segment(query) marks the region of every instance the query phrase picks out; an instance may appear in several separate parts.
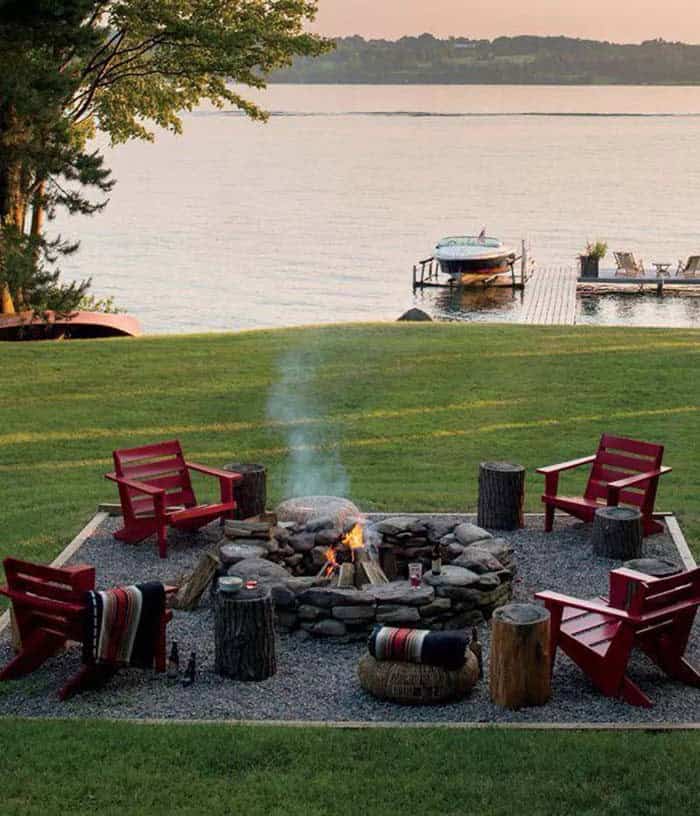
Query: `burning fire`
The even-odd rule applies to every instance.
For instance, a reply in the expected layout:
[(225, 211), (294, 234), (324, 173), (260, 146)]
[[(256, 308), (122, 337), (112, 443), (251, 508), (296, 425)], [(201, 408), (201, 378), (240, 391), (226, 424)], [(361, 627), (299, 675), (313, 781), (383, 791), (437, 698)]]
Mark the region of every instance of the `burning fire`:
[(350, 531), (343, 538), (342, 542), (345, 547), (350, 550), (354, 561), (355, 550), (363, 547), (364, 545), (363, 529), (361, 523), (356, 523)]
[[(350, 551), (353, 562), (355, 559), (355, 551), (364, 547), (363, 526), (358, 522), (343, 538), (339, 547), (343, 547)], [(326, 551), (325, 555), (327, 563), (323, 575), (327, 577), (331, 576), (340, 565), (336, 556), (337, 551), (336, 547), (329, 547)]]

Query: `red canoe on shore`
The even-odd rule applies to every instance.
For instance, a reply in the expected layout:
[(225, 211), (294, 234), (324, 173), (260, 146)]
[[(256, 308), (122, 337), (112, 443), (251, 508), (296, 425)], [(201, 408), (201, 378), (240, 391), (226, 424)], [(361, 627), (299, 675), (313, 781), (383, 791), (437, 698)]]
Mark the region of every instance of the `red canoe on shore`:
[(140, 336), (142, 332), (139, 322), (133, 317), (126, 314), (83, 311), (70, 312), (65, 314), (48, 311), (40, 314), (25, 312), (8, 315), (0, 315), (0, 340), (46, 340), (79, 339), (127, 336)]

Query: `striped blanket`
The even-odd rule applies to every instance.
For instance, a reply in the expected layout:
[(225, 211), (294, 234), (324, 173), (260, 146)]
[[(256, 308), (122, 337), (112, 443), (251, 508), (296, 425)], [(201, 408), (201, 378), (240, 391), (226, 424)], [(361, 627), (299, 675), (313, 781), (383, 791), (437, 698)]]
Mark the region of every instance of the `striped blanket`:
[(165, 592), (162, 582), (150, 582), (142, 584), (103, 591), (90, 591), (84, 595), (87, 607), (83, 645), (83, 662), (93, 664), (108, 664), (114, 666), (133, 665), (143, 667), (152, 667), (159, 636), (161, 617), (165, 608)]
[(435, 632), (424, 630), (375, 626), (369, 638), (368, 645), (370, 654), (378, 660), (420, 663), (455, 670), (464, 666), (469, 642), (466, 633), (458, 631), (442, 632)]

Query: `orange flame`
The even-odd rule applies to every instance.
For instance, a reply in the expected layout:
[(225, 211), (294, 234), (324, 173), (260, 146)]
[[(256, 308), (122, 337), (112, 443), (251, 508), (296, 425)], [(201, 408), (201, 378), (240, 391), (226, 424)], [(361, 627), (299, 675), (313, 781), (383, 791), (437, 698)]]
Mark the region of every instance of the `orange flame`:
[(325, 556), (327, 564), (324, 574), (326, 577), (330, 576), (339, 565), (335, 554), (335, 550), (332, 546), (326, 550)]
[(361, 524), (357, 523), (353, 527), (343, 539), (342, 544), (350, 550), (354, 559), (354, 550), (364, 547), (363, 529)]

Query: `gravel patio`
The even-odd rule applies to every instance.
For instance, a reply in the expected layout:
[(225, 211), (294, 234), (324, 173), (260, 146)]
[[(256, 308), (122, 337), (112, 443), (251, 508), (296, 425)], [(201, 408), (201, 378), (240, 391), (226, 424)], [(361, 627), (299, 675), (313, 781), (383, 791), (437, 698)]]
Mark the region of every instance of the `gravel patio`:
[[(490, 702), (487, 681), (480, 681), (473, 693), (461, 702), (437, 706), (411, 707), (378, 701), (361, 691), (356, 672), (357, 662), (366, 649), (362, 642), (339, 642), (315, 638), (303, 631), (277, 636), (278, 671), (274, 677), (259, 683), (232, 682), (214, 673), (213, 618), (208, 592), (195, 612), (175, 611), (167, 635), (178, 642), (183, 663), (194, 648), (197, 653), (198, 681), (189, 689), (163, 676), (137, 670), (121, 670), (105, 688), (59, 703), (55, 692), (79, 668), (80, 654), (76, 648), (56, 657), (25, 679), (0, 684), (0, 716), (315, 721), (337, 722), (360, 721), (410, 723), (486, 722), (543, 723), (697, 723), (700, 718), (700, 691), (667, 679), (644, 655), (635, 655), (629, 673), (654, 700), (654, 709), (636, 708), (600, 695), (570, 660), (559, 653), (553, 680), (551, 701), (545, 706), (513, 712), (499, 708)], [(514, 600), (531, 600), (534, 592), (548, 588), (585, 598), (606, 592), (608, 571), (620, 563), (593, 556), (589, 543), (590, 527), (566, 518), (557, 520), (554, 533), (545, 536), (539, 517), (528, 517), (526, 528), (512, 533), (497, 533), (513, 545), (517, 570), (514, 586)], [(205, 534), (171, 536), (168, 560), (160, 560), (151, 539), (138, 546), (123, 545), (111, 537), (118, 520), (108, 517), (69, 561), (96, 564), (98, 588), (152, 579), (167, 580), (187, 571), (208, 542)], [(665, 533), (645, 540), (645, 555), (681, 562), (671, 536)], [(686, 654), (694, 665), (700, 664), (700, 622), (696, 621)], [(0, 666), (11, 658), (8, 629), (0, 637)], [(481, 625), (478, 633), (484, 645), (486, 673), (489, 649), (488, 625)], [(457, 520), (473, 521), (473, 515), (454, 515)]]

